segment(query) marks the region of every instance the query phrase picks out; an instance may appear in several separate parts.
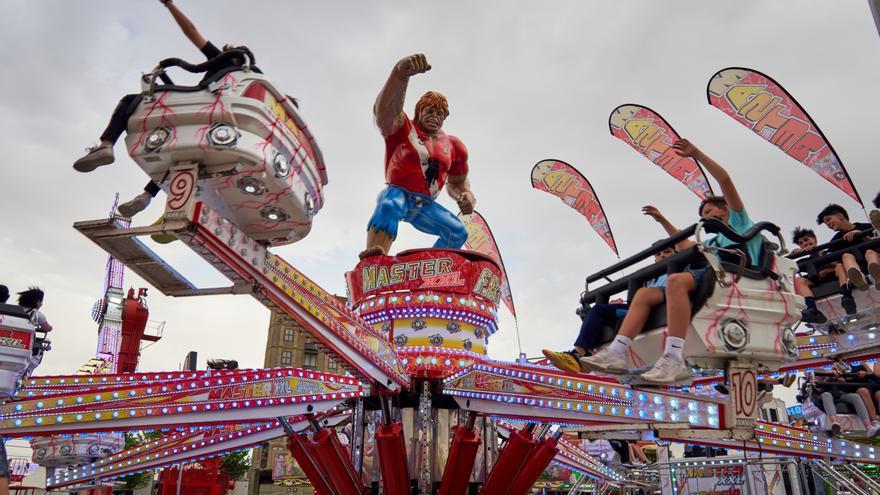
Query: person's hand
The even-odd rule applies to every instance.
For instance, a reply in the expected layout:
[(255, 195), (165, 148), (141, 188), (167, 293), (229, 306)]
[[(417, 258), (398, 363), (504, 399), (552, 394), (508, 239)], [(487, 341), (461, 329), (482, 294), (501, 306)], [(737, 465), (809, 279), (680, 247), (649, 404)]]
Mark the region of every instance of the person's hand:
[(860, 233), (858, 230), (853, 230), (848, 232), (843, 235), (843, 239), (847, 241), (848, 242), (852, 242), (857, 234)]
[(431, 69), (431, 65), (427, 61), (425, 55), (419, 53), (401, 59), (395, 66), (395, 71), (397, 75), (403, 78), (407, 78), (417, 74), (424, 73)]
[(625, 304), (626, 302), (624, 299), (620, 298), (616, 298), (609, 301), (610, 304)]
[(160, 3), (166, 6), (172, 3), (172, 0), (159, 0)]
[(695, 157), (700, 151), (696, 146), (686, 139), (680, 139), (673, 144), (673, 148), (679, 156), (686, 157)]
[(806, 251), (800, 247), (795, 247), (797, 248), (793, 248), (790, 252), (790, 255), (797, 255), (801, 254)]
[(662, 222), (665, 218), (661, 212), (655, 207), (651, 205), (647, 205), (642, 208), (643, 214), (651, 217), (658, 222)]
[(463, 215), (469, 215), (473, 213), (476, 201), (474, 195), (469, 191), (463, 191), (457, 200), (458, 207)]

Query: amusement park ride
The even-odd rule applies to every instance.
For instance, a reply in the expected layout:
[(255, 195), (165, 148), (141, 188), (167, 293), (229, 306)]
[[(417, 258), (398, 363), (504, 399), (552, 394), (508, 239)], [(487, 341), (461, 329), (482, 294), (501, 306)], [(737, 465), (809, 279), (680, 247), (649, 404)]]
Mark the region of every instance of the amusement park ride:
[[(758, 420), (758, 376), (824, 366), (836, 359), (859, 361), (879, 356), (876, 329), (880, 296), (872, 289), (859, 306), (873, 309), (852, 317), (844, 316), (830, 295), (821, 308), (848, 332), (794, 335), (804, 299), (794, 293), (795, 261), (787, 259), (778, 227), (765, 222), (741, 237), (714, 221), (704, 221), (653, 247), (589, 277), (583, 303), (603, 302), (662, 273), (700, 262), (716, 273), (698, 291), (686, 346), (688, 363), (705, 371), (692, 383), (651, 389), (601, 376), (568, 374), (544, 365), (488, 359), (487, 341), (496, 330), (502, 271), (495, 261), (474, 251), (421, 249), (363, 259), (346, 276), (350, 303), (344, 304), (268, 248), (303, 239), (321, 207), (327, 178), (322, 155), (292, 100), (245, 64), (194, 88), (175, 86), (164, 71), (175, 63), (171, 59), (143, 78), (143, 99), (129, 122), (128, 153), (168, 195), (162, 222), (134, 228), (121, 216), (75, 223), (74, 227), (110, 254), (105, 301), (98, 311), (102, 331), (97, 355), (84, 375), (27, 377), (35, 330), (16, 306), (1, 305), (3, 338), (0, 342), (0, 390), (3, 400), (0, 430), (5, 437), (34, 437), (35, 460), (57, 468), (48, 483), (54, 491), (94, 486), (124, 475), (234, 451), (287, 435), (291, 452), (319, 494), (361, 494), (380, 487), (383, 494), (463, 494), (478, 487), (484, 495), (525, 494), (551, 462), (611, 486), (625, 486), (627, 479), (581, 449), (573, 432), (589, 437), (610, 437), (631, 432), (645, 439), (678, 441), (807, 458), (834, 459), (880, 464), (880, 448)], [(345, 376), (291, 368), (194, 372), (135, 372), (136, 352), (147, 320), (143, 292), (123, 298), (121, 272), (124, 265), (169, 297), (245, 293), (296, 322), (349, 373)], [(699, 246), (612, 281), (616, 273), (689, 236), (719, 231), (742, 242), (765, 231), (779, 238), (779, 246), (765, 242), (760, 267), (731, 261), (722, 250)], [(198, 289), (137, 238), (170, 233), (227, 276), (231, 286)], [(665, 308), (659, 308), (629, 356), (637, 367), (656, 360), (665, 324)], [(122, 451), (118, 432), (159, 428), (180, 429), (134, 449)], [(712, 399), (688, 392), (687, 388), (726, 381), (730, 396)], [(352, 432), (349, 448), (339, 441), (336, 425), (348, 425)], [(803, 270), (817, 259), (798, 260)], [(220, 56), (246, 56), (232, 49)]]

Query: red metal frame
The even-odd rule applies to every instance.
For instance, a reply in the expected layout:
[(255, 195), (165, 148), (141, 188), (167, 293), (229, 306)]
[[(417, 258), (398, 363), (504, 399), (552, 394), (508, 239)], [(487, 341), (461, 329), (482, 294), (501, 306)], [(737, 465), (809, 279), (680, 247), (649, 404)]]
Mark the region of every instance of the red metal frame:
[(120, 343), (119, 354), (117, 360), (117, 369), (119, 373), (131, 373), (136, 370), (140, 355), (140, 343), (143, 337), (149, 315), (149, 311), (140, 296), (146, 292), (142, 288), (135, 298), (134, 288), (130, 288), (123, 305), (122, 337)]
[(481, 444), (481, 438), (477, 432), (462, 426), (455, 426), (453, 433), (452, 443), (445, 467), (438, 495), (458, 495), (466, 493), (475, 462), (477, 453)]
[(402, 423), (397, 422), (387, 425), (383, 424), (378, 427), (375, 434), (376, 444), (383, 484), (383, 493), (387, 495), (409, 495), (411, 491)]
[[(221, 469), (222, 458), (214, 458), (182, 465), (182, 473), (179, 465), (164, 469), (159, 476), (160, 486), (159, 495), (174, 495), (178, 493), (192, 495), (225, 495), (234, 487), (235, 481)], [(178, 479), (180, 480), (180, 492), (177, 491)]]
[(483, 487), (480, 495), (508, 495), (515, 481), (514, 474), (519, 473), (537, 444), (530, 432), (524, 429), (510, 432), (508, 440)]

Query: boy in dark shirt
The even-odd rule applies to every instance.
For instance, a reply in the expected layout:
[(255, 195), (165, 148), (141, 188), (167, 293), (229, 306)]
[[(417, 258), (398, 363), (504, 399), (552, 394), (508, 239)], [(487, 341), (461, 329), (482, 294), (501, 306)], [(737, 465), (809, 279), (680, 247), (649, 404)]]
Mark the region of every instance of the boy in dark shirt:
[[(817, 216), (817, 224), (822, 224), (837, 233), (832, 237), (831, 242), (842, 240), (845, 241), (842, 249), (858, 246), (863, 239), (856, 239), (856, 235), (862, 231), (872, 229), (872, 225), (867, 223), (854, 223), (850, 221), (848, 213), (842, 206), (835, 204), (829, 204)], [(842, 298), (840, 302), (847, 314), (854, 314), (858, 311), (852, 295), (852, 288), (854, 287), (860, 290), (868, 290), (868, 284), (853, 253), (846, 252), (842, 257), (841, 262), (835, 265), (835, 272), (841, 287)], [(876, 287), (880, 290), (880, 256), (876, 251), (868, 249), (864, 255), (867, 267)]]
[[(819, 270), (818, 277), (814, 279), (803, 277), (796, 277), (795, 282), (797, 289), (797, 293), (804, 297), (806, 306), (802, 312), (802, 321), (806, 323), (822, 324), (826, 322), (827, 318), (821, 311), (817, 309), (812, 288), (816, 285), (834, 276), (835, 272), (835, 265), (828, 265)], [(791, 241), (799, 246), (793, 249), (791, 253), (794, 256), (809, 252), (814, 256), (820, 253), (812, 253), (813, 249), (818, 243), (816, 235), (813, 230), (797, 227), (793, 232)]]
[[(101, 166), (114, 163), (113, 146), (126, 129), (128, 120), (137, 107), (141, 94), (129, 94), (122, 98), (114, 110), (108, 125), (100, 137), (100, 145), (87, 149), (88, 153), (74, 163), (73, 168), (80, 172), (90, 172)], [(254, 56), (247, 47), (226, 45), (221, 50), (203, 36), (171, 0), (159, 0), (167, 8), (185, 35), (202, 53), (209, 60), (215, 58), (224, 51), (234, 49), (244, 49), (253, 65)], [(158, 185), (150, 181), (141, 193), (133, 199), (120, 205), (118, 209), (119, 213), (129, 218), (145, 209), (160, 190)], [(225, 63), (209, 69), (199, 83), (202, 84), (214, 77), (217, 73), (230, 67), (243, 65), (243, 61), (232, 58)]]

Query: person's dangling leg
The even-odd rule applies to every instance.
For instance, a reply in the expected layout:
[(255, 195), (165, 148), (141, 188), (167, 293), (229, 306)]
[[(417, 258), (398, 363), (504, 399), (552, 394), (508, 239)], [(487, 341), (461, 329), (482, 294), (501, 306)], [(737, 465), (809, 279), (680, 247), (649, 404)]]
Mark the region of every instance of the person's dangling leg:
[(543, 354), (550, 360), (553, 365), (564, 371), (575, 373), (586, 371), (579, 360), (598, 345), (599, 336), (606, 325), (613, 326), (619, 318), (618, 314), (627, 310), (627, 304), (595, 304), (583, 318), (581, 327), (573, 349), (569, 351), (558, 352), (547, 349), (542, 350)]
[(664, 299), (663, 289), (657, 288), (642, 287), (636, 291), (630, 304), (617, 335), (608, 347), (594, 355), (581, 358), (581, 362), (588, 366), (592, 369), (612, 373), (628, 373), (630, 369), (629, 359), (626, 354), (633, 340), (641, 331), (647, 321), (653, 307), (660, 305)]
[(871, 422), (865, 403), (859, 395), (854, 393), (846, 393), (841, 395), (840, 401), (852, 405), (858, 416), (862, 421), (866, 429), (871, 427)]
[(866, 407), (870, 422), (870, 425), (867, 430), (867, 434), (869, 437), (873, 437), (880, 433), (880, 417), (878, 417), (876, 406), (873, 398), (867, 387), (860, 387), (856, 392)]
[(627, 314), (629, 305), (621, 303), (611, 303), (609, 304), (595, 304), (590, 310), (584, 319), (584, 322), (575, 343), (575, 349), (583, 356), (589, 354), (587, 353), (600, 345), (599, 340), (604, 326), (614, 326), (616, 322)]
[(367, 231), (367, 248), (359, 255), (362, 260), (367, 257), (387, 254), (397, 234), (398, 224), (406, 215), (408, 205), (404, 191), (400, 188), (390, 185), (378, 195), (376, 208), (368, 224)]
[(865, 258), (867, 265), (868, 272), (873, 280), (876, 289), (880, 291), (880, 255), (875, 250), (870, 249), (865, 251)]
[(142, 96), (138, 94), (129, 94), (120, 99), (111, 116), (109, 123), (100, 137), (100, 143), (97, 147), (89, 148), (88, 153), (76, 161), (73, 166), (78, 172), (90, 172), (101, 166), (114, 162), (113, 146), (126, 129), (128, 119), (131, 114), (131, 107)]
[(158, 193), (161, 189), (156, 183), (150, 180), (144, 188), (144, 191), (139, 194), (132, 199), (118, 206), (117, 211), (123, 216), (130, 218), (139, 213), (148, 207), (151, 201)]
[(690, 372), (684, 360), (683, 354), (685, 339), (691, 320), (692, 305), (690, 299), (690, 293), (696, 289), (697, 283), (697, 277), (711, 276), (711, 273), (704, 270), (700, 270), (693, 272), (687, 272), (671, 274), (668, 278), (666, 289), (667, 311), (667, 336), (663, 355), (652, 368), (640, 376), (643, 380), (653, 383), (671, 383), (690, 376)]
[(817, 307), (812, 289), (813, 283), (809, 280), (798, 275), (795, 280), (796, 293), (804, 297), (805, 301), (805, 307), (802, 311), (802, 322), (807, 323), (822, 324), (827, 322), (827, 318)]
[(849, 283), (859, 290), (867, 290), (868, 286), (867, 282), (854, 255), (847, 252), (842, 255), (842, 264), (844, 267)]
[(842, 262), (835, 264), (835, 274), (837, 277), (840, 288), (841, 299), (840, 303), (846, 314), (852, 315), (857, 313), (857, 307), (852, 294), (852, 287), (849, 282), (846, 270)]
[(826, 429), (834, 435), (839, 435), (841, 431), (841, 427), (837, 420), (837, 412), (833, 397), (830, 392), (823, 392), (819, 397), (822, 404), (822, 409), (824, 410), (827, 420)]

